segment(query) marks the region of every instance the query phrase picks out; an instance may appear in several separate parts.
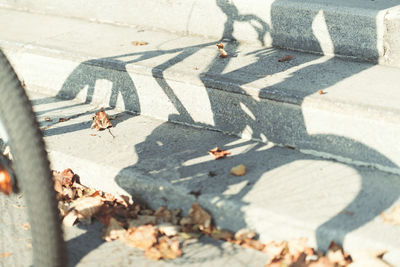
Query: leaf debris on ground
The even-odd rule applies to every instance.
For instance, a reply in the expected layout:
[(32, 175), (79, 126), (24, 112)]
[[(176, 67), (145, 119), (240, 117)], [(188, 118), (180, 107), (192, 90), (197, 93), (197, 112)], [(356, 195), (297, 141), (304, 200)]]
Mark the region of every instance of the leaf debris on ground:
[[(357, 265), (357, 263), (376, 263), (381, 265), (370, 265), (375, 266), (390, 267), (380, 259), (384, 252), (365, 253), (358, 255), (355, 262), (338, 244), (332, 242), (327, 253), (325, 254), (308, 246), (306, 238), (300, 238), (287, 241), (263, 243), (257, 239), (257, 234), (249, 229), (241, 229), (235, 233), (227, 230), (217, 228), (210, 213), (203, 208), (197, 203), (193, 203), (187, 216), (182, 216), (180, 209), (169, 210), (167, 206), (162, 206), (155, 211), (131, 200), (126, 196), (115, 196), (111, 194), (87, 187), (79, 183), (79, 178), (70, 168), (61, 172), (53, 171), (53, 178), (59, 186), (55, 186), (59, 202), (58, 207), (64, 223), (71, 226), (77, 222), (90, 223), (93, 218), (99, 220), (104, 226), (102, 237), (107, 242), (118, 239), (130, 246), (143, 250), (146, 257), (153, 260), (174, 259), (182, 255), (182, 247), (186, 239), (198, 238), (203, 235), (209, 236), (217, 240), (233, 243), (242, 247), (254, 249), (267, 254), (270, 258), (264, 267), (279, 267), (283, 266), (302, 267), (347, 267), (370, 266), (368, 265)], [(1, 253), (0, 257), (10, 256)]]
[(240, 165), (235, 166), (230, 170), (230, 174), (237, 176), (242, 176), (246, 174), (246, 166), (244, 164), (240, 164)]
[(93, 122), (91, 126), (92, 130), (94, 128), (99, 131), (100, 130), (104, 130), (108, 128), (112, 127), (112, 123), (110, 122), (110, 118), (106, 113), (103, 107), (99, 110), (101, 111), (96, 112), (92, 119), (93, 119)]
[(219, 159), (224, 158), (228, 155), (232, 154), (231, 153), (225, 150), (221, 149), (217, 147), (214, 148), (208, 151), (209, 153), (210, 154), (214, 156), (216, 158), (214, 159)]
[(228, 53), (224, 50), (224, 46), (222, 42), (217, 44), (216, 45), (219, 51), (219, 56), (222, 58), (226, 58), (228, 55)]
[(397, 205), (393, 207), (391, 211), (387, 212), (382, 212), (381, 214), (382, 219), (383, 217), (384, 222), (386, 222), (395, 225), (400, 225), (400, 205)]
[(134, 46), (144, 46), (148, 44), (146, 41), (133, 41), (130, 43)]
[(287, 55), (283, 57), (278, 60), (280, 62), (284, 62), (292, 60), (294, 57), (290, 55)]

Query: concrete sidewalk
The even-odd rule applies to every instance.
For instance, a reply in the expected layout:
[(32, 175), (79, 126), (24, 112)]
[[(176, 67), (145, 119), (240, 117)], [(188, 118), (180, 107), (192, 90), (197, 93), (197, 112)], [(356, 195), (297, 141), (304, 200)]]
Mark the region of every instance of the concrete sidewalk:
[[(80, 175), (83, 184), (109, 192), (127, 194), (145, 201), (155, 208), (163, 204), (173, 208), (179, 207), (187, 211), (193, 201), (197, 201), (211, 212), (218, 226), (235, 231), (246, 226), (259, 232), (261, 241), (289, 239), (307, 236), (309, 244), (325, 250), (332, 239), (343, 244), (345, 249), (350, 252), (362, 249), (385, 249), (389, 252), (384, 258), (396, 266), (400, 265), (400, 245), (399, 240), (400, 228), (383, 222), (379, 214), (399, 204), (400, 177), (369, 168), (355, 166), (310, 156), (291, 149), (242, 139), (217, 132), (174, 124), (110, 109), (106, 111), (117, 116), (110, 131), (98, 132), (90, 129), (92, 115), (99, 107), (82, 103), (62, 100), (31, 92), (31, 98), (45, 134), (45, 138), (53, 169), (71, 168)], [(216, 146), (229, 150), (232, 154), (227, 159), (216, 160), (208, 154), (208, 150)], [(240, 178), (229, 174), (230, 168), (239, 164), (246, 164), (248, 173)], [(64, 122), (57, 122), (60, 117), (70, 119)], [(191, 192), (200, 193), (197, 199)]]

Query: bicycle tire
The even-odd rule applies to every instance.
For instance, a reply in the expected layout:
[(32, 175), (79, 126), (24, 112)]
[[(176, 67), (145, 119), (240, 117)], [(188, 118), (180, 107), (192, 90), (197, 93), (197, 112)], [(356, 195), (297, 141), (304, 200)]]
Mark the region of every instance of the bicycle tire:
[(32, 238), (33, 260), (34, 266), (45, 267), (61, 267), (67, 265), (67, 254), (61, 226), (61, 220), (58, 212), (56, 196), (49, 163), (46, 152), (42, 134), (40, 130), (30, 102), (22, 85), (5, 55), (0, 50), (0, 120), (6, 130), (10, 143), (13, 159), (13, 167), (18, 184), (22, 192), (24, 198), (30, 225)]

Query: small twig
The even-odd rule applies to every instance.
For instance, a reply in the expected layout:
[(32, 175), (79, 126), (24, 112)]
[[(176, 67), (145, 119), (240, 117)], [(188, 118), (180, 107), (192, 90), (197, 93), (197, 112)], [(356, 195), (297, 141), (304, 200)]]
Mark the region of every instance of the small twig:
[(110, 129), (108, 128), (107, 127), (108, 131), (113, 138), (114, 140), (115, 137), (112, 133)]

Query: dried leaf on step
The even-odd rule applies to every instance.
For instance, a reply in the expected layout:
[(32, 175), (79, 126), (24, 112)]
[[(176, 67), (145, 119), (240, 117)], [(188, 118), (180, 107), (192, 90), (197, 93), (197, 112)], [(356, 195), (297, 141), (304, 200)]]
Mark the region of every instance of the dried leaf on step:
[(58, 121), (59, 122), (64, 122), (70, 120), (70, 118), (66, 118), (62, 117), (63, 118), (59, 118)]
[(189, 216), (184, 218), (182, 218), (181, 223), (182, 226), (187, 225), (197, 225), (200, 231), (208, 230), (211, 230), (212, 224), (212, 220), (211, 215), (202, 208), (199, 204), (195, 203), (193, 203), (191, 208), (189, 212)]
[(390, 223), (396, 225), (400, 225), (400, 206), (398, 205), (396, 205), (391, 211), (384, 213), (383, 211), (381, 214), (382, 217), (385, 222)]
[(231, 231), (220, 229), (214, 229), (211, 234), (211, 237), (217, 240), (221, 240), (230, 241), (234, 239), (234, 235)]
[(156, 210), (154, 214), (155, 217), (156, 215), (157, 221), (158, 224), (169, 222), (172, 222), (172, 212), (166, 206), (162, 206)]
[(68, 227), (73, 226), (76, 221), (78, 217), (76, 213), (73, 211), (71, 212), (69, 212), (64, 218), (62, 222), (63, 225)]
[(11, 194), (12, 190), (12, 182), (10, 174), (8, 172), (4, 166), (0, 164), (0, 193), (3, 193), (7, 195)]
[(129, 221), (129, 228), (136, 227), (143, 225), (145, 225), (149, 224), (154, 225), (157, 223), (157, 219), (156, 216), (150, 215), (138, 215), (136, 219), (133, 219)]
[(79, 219), (83, 219), (88, 218), (93, 216), (99, 211), (100, 211), (102, 204), (103, 206), (103, 202), (100, 198), (96, 197), (85, 197), (76, 200), (71, 204), (71, 208), (72, 208), (77, 212), (78, 216)]
[(278, 60), (280, 62), (284, 62), (289, 61), (293, 59), (293, 56), (289, 55), (287, 55), (283, 57)]
[(337, 244), (333, 241), (332, 241), (330, 245), (327, 253), (326, 256), (331, 263), (339, 265), (344, 266), (348, 265), (351, 261), (351, 259), (344, 253), (342, 248)]
[(215, 159), (219, 159), (224, 158), (228, 155), (232, 154), (231, 153), (225, 150), (220, 149), (217, 147), (214, 148), (210, 150), (209, 149), (209, 154), (214, 155)]
[[(75, 182), (76, 182), (78, 178), (70, 168), (63, 170), (62, 172), (54, 171), (54, 170), (52, 171), (53, 179), (57, 186), (57, 183), (61, 185), (62, 186), (70, 186)], [(59, 192), (57, 189), (55, 190), (58, 192)]]
[(246, 166), (244, 164), (240, 164), (240, 165), (234, 167), (230, 170), (230, 174), (237, 176), (242, 176), (246, 174)]
[(243, 228), (236, 232), (234, 236), (235, 240), (242, 241), (244, 241), (246, 239), (254, 239), (256, 235), (256, 233), (255, 232), (251, 230), (246, 228)]
[(218, 47), (220, 57), (222, 58), (226, 58), (228, 55), (228, 53), (224, 50), (224, 46), (223, 43), (218, 43), (217, 45), (216, 43), (217, 49)]
[(104, 108), (101, 108), (100, 111), (96, 112), (95, 115), (94, 117), (93, 115), (93, 122), (91, 126), (92, 130), (94, 128), (96, 128), (96, 130), (102, 130), (112, 127), (112, 123), (110, 121), (108, 116), (104, 110)]
[(124, 237), (125, 242), (130, 245), (134, 247), (140, 248), (145, 250), (150, 248), (151, 247), (157, 242), (157, 238), (158, 230), (154, 227), (151, 225), (148, 225), (144, 226), (140, 226), (136, 228), (132, 228), (128, 229)]
[(257, 240), (251, 239), (246, 239), (241, 245), (242, 247), (255, 249), (256, 250), (263, 251), (264, 247), (265, 249), (265, 244)]
[(182, 251), (180, 249), (180, 244), (178, 239), (176, 238), (169, 238), (165, 236), (160, 238), (158, 243), (156, 247), (161, 253), (163, 259), (174, 259), (182, 255)]
[(143, 46), (149, 44), (145, 41), (133, 41), (130, 43), (134, 46)]
[(126, 231), (121, 225), (115, 218), (111, 217), (109, 221), (109, 223), (106, 229), (104, 236), (105, 241), (111, 241), (117, 239), (121, 237), (125, 234)]
[(286, 241), (280, 242), (282, 243), (277, 243), (273, 241), (264, 245), (266, 246), (263, 248), (263, 252), (265, 252), (269, 257), (271, 262), (275, 260), (280, 259), (288, 250), (288, 244)]

